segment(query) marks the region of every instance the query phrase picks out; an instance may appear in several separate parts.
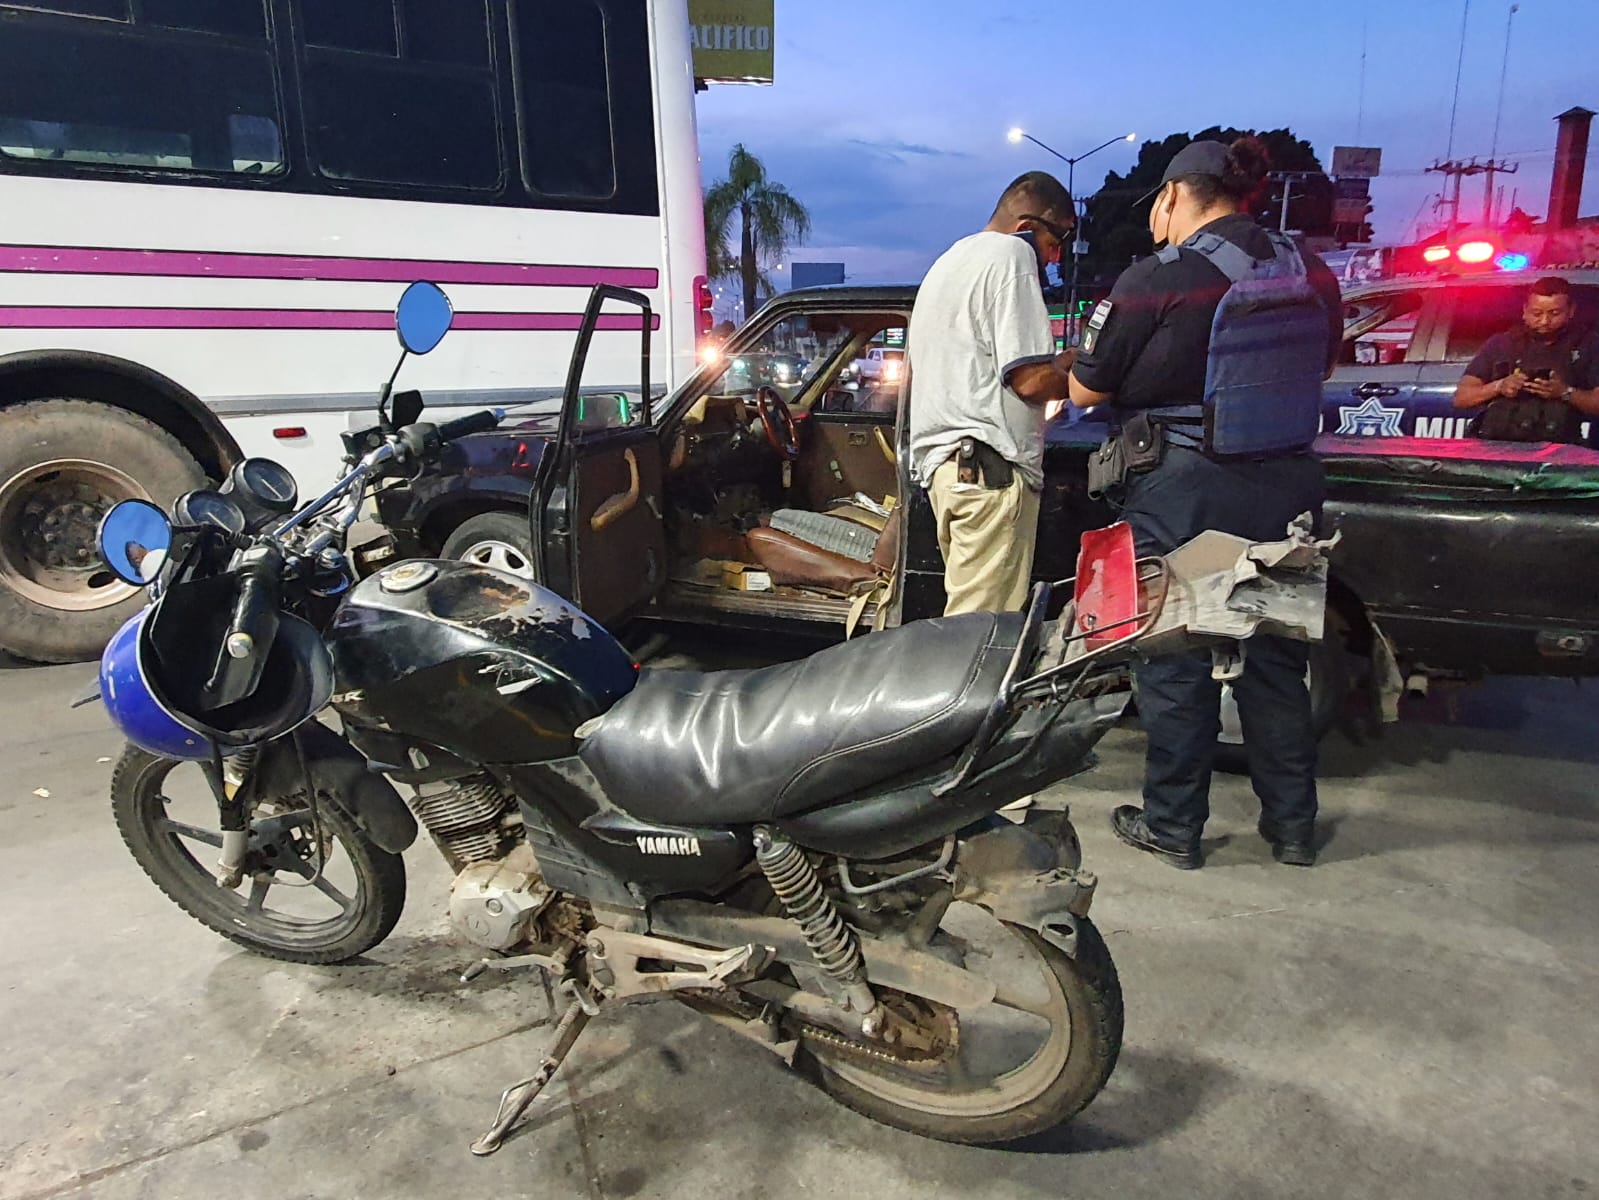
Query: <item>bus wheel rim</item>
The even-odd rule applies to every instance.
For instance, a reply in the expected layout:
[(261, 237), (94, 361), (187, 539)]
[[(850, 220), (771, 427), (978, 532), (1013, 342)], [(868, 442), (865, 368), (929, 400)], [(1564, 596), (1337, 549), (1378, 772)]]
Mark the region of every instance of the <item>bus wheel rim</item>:
[(43, 607), (60, 611), (87, 612), (114, 606), (138, 590), (116, 578), (106, 567), (98, 552), (96, 537), (100, 521), (112, 505), (127, 498), (151, 498), (133, 477), (109, 465), (82, 459), (57, 459), (27, 467), (0, 485), (0, 583), (17, 595)]

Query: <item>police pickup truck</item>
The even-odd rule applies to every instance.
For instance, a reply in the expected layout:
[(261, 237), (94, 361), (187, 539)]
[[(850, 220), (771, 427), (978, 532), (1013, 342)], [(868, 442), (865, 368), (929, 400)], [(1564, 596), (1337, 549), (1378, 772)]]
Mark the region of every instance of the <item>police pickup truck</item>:
[[(754, 626), (796, 635), (843, 636), (848, 627), (892, 625), (942, 611), (942, 564), (926, 495), (910, 479), (905, 437), (915, 381), (884, 382), (868, 405), (846, 370), (872, 343), (907, 327), (914, 287), (845, 287), (789, 291), (762, 309), (680, 390), (649, 407), (579, 398), (577, 419), (528, 421), (452, 443), (442, 472), (380, 492), (379, 513), (401, 554), (459, 557), (537, 576), (609, 624), (637, 618)], [(1343, 534), (1332, 554), (1330, 637), (1313, 655), (1312, 688), (1319, 722), (1330, 726), (1361, 658), (1391, 702), (1405, 681), (1433, 675), (1599, 674), (1599, 453), (1583, 447), (1468, 440), (1444, 399), (1483, 336), (1514, 323), (1527, 277), (1480, 283), (1417, 282), (1351, 292), (1345, 359), (1327, 385), (1322, 441), (1331, 482), (1326, 526)], [(1086, 496), (1086, 455), (1100, 435), (1092, 421), (1050, 426), (1036, 573), (1053, 580), (1072, 574), (1079, 534), (1117, 516)], [(762, 384), (759, 364), (798, 338), (817, 347), (799, 377)], [(1599, 273), (1578, 279), (1580, 307), (1591, 313), (1599, 288)], [(1400, 351), (1362, 349), (1397, 330), (1408, 337)]]

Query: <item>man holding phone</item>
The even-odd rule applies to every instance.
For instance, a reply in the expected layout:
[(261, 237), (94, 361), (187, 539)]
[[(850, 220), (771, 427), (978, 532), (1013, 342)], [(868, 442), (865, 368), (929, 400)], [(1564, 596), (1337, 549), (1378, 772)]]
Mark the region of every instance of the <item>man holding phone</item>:
[(1521, 326), (1490, 337), (1468, 366), (1454, 396), (1455, 408), (1484, 410), (1472, 428), (1475, 436), (1500, 440), (1581, 442), (1584, 419), (1599, 419), (1599, 344), (1591, 333), (1574, 326), (1575, 307), (1568, 282), (1551, 275), (1535, 282), (1526, 300)]

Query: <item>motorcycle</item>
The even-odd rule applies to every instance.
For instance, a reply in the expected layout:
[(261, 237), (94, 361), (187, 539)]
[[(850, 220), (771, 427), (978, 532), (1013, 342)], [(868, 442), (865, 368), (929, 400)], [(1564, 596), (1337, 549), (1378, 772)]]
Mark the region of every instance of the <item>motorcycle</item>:
[[(492, 1154), (551, 1078), (589, 1020), (606, 1005), (673, 999), (755, 1041), (866, 1117), (930, 1137), (965, 1143), (1001, 1142), (1047, 1129), (1077, 1114), (1107, 1083), (1122, 1044), (1124, 1004), (1113, 960), (1088, 914), (1096, 888), (1067, 815), (1038, 813), (1021, 825), (995, 815), (1004, 804), (1083, 770), (1127, 699), (1114, 684), (1139, 646), (1217, 645), (1218, 672), (1233, 669), (1241, 641), (1261, 629), (1318, 637), (1326, 561), (1304, 533), (1267, 549), (1226, 538), (1184, 558), (1135, 560), (1125, 526), (1085, 539), (1078, 579), (1035, 588), (1026, 611), (921, 621), (824, 650), (802, 661), (746, 671), (642, 670), (613, 635), (542, 585), (460, 561), (398, 561), (358, 580), (346, 542), (367, 493), (390, 476), (425, 471), (451, 440), (496, 425), (498, 412), (430, 424), (414, 392), (382, 391), (377, 428), (347, 436), (349, 470), (331, 489), (299, 508), (292, 475), (262, 458), (240, 462), (220, 488), (188, 493), (167, 513), (144, 501), (123, 501), (102, 522), (101, 554), (121, 579), (150, 588), (154, 602), (113, 637), (102, 660), (99, 693), (130, 743), (113, 772), (112, 807), (127, 848), (160, 890), (203, 925), (260, 954), (301, 963), (344, 963), (390, 933), (406, 900), (403, 854), (422, 826), (455, 873), (448, 901), (452, 929), (479, 952), (462, 983), (488, 971), (545, 971), (564, 1006), (550, 1047), (532, 1075), (508, 1087), (474, 1154)], [(452, 321), (448, 299), (432, 284), (412, 284), (396, 309), (402, 362), (437, 345)], [(567, 386), (570, 406), (600, 307), (610, 297), (650, 308), (639, 294), (600, 287), (591, 299)], [(317, 718), (331, 706), (340, 732)]]

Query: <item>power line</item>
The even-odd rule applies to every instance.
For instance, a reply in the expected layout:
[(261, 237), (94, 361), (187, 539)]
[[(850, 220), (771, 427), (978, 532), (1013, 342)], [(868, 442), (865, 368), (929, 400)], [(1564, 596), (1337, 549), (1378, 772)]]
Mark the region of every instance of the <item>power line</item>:
[(1458, 109), (1458, 100), (1462, 75), (1467, 27), (1469, 20), (1470, 0), (1464, 0), (1460, 44), (1457, 62), (1457, 72), (1452, 103), (1448, 139), (1445, 159), (1452, 159)]

